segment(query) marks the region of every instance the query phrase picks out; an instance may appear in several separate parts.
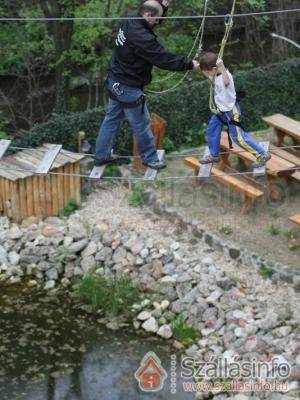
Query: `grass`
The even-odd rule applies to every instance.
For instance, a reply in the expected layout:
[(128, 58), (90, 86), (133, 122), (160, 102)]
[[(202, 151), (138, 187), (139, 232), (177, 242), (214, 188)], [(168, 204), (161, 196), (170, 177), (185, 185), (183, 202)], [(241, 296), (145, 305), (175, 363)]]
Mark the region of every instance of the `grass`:
[(275, 236), (279, 234), (280, 232), (279, 228), (275, 225), (273, 224), (268, 228), (268, 232), (273, 236)]
[(184, 318), (182, 317), (184, 316), (179, 315), (176, 319), (172, 321), (171, 325), (173, 333), (174, 338), (179, 341), (186, 345), (192, 344), (199, 336), (199, 333), (191, 326), (187, 323), (186, 323)]
[(141, 296), (140, 290), (130, 277), (125, 276), (119, 277), (115, 277), (107, 279), (101, 276), (86, 275), (80, 282), (79, 287), (79, 292), (81, 299), (90, 303), (94, 309), (103, 309), (107, 315), (116, 316), (122, 314), (127, 315), (130, 311), (132, 305), (140, 300)]
[(133, 185), (132, 190), (128, 197), (128, 204), (135, 207), (142, 207), (145, 203), (145, 187), (142, 183), (138, 182)]
[(219, 229), (219, 232), (223, 234), (228, 235), (232, 234), (233, 230), (229, 225), (224, 224), (224, 225), (219, 226), (218, 231)]
[(74, 198), (70, 197), (67, 201), (64, 207), (59, 211), (59, 215), (62, 217), (70, 217), (76, 210), (80, 209), (80, 207)]
[(62, 246), (60, 247), (61, 253), (61, 255), (49, 261), (52, 264), (61, 264), (65, 265), (67, 261), (67, 260), (71, 253), (70, 252), (68, 248), (64, 246)]
[(280, 212), (277, 210), (273, 210), (271, 213), (271, 217), (274, 219), (278, 219), (280, 216)]
[(262, 265), (259, 270), (259, 273), (263, 279), (265, 279), (269, 278), (273, 275), (274, 271), (270, 268), (264, 265)]
[(105, 176), (110, 177), (115, 177), (119, 176), (119, 170), (118, 166), (114, 165), (107, 165), (105, 169)]

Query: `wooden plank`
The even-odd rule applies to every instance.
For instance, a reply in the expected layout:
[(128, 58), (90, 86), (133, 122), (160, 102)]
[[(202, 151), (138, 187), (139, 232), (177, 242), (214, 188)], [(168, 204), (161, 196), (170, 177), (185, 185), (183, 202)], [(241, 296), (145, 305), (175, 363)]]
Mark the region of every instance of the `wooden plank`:
[[(274, 154), (268, 162), (266, 167), (266, 171), (268, 175), (276, 176), (290, 176), (294, 172), (289, 169), (294, 167), (294, 164), (275, 155)], [(240, 147), (237, 144), (233, 143), (233, 149), (230, 149), (229, 146), (226, 132), (222, 132), (221, 139), (221, 149), (229, 151), (247, 162), (253, 164), (256, 159), (254, 155), (246, 151), (242, 151)]]
[[(77, 176), (75, 176), (75, 197), (77, 204), (81, 204), (81, 177)], [(78, 162), (74, 164), (74, 174), (79, 175), (80, 175), (80, 163)]]
[(70, 197), (74, 198), (76, 201), (75, 194), (75, 180), (74, 173), (75, 167), (74, 169), (74, 164), (69, 164), (70, 177), (69, 181), (70, 191)]
[(3, 178), (1, 176), (0, 178), (0, 211), (1, 213), (4, 209), (4, 204), (3, 206), (4, 200), (4, 193), (2, 189), (2, 182)]
[(300, 225), (300, 214), (299, 214), (289, 217), (289, 220), (298, 225), (299, 227)]
[(271, 153), (276, 155), (296, 165), (296, 166), (300, 166), (300, 157), (285, 150), (275, 146), (270, 146), (270, 149)]
[[(229, 176), (222, 170), (216, 167), (213, 167), (211, 173), (214, 177), (215, 180), (243, 194), (250, 198), (258, 198), (263, 197), (264, 193), (258, 189), (248, 183), (241, 180), (234, 176)], [(185, 165), (193, 168), (197, 173), (201, 165), (197, 159), (193, 157), (187, 157), (184, 161)]]
[(45, 193), (45, 215), (48, 216), (52, 216), (52, 203), (51, 184), (51, 175), (48, 175), (44, 177)]
[(2, 158), (8, 148), (11, 143), (11, 140), (6, 140), (2, 139), (4, 140), (0, 140), (0, 159)]
[(36, 173), (39, 174), (47, 174), (50, 170), (55, 160), (62, 148), (62, 145), (56, 145), (56, 144), (51, 146), (44, 156), (41, 163), (36, 170)]
[(34, 203), (33, 184), (33, 177), (29, 177), (25, 180), (27, 199), (27, 209), (28, 217), (35, 216)]
[[(253, 176), (257, 177), (260, 176), (264, 176), (266, 173), (266, 165), (263, 166), (258, 168), (254, 168), (253, 171)], [(259, 142), (259, 145), (263, 147), (266, 152), (270, 151), (269, 150), (270, 142), (268, 141), (262, 141), (264, 142)]]
[(54, 215), (55, 216), (59, 214), (59, 204), (57, 183), (58, 183), (57, 175), (50, 175), (51, 181), (51, 199), (52, 211), (52, 215)]
[(98, 167), (94, 166), (89, 176), (90, 179), (101, 179), (101, 178), (103, 175), (105, 168), (107, 164), (103, 165)]
[(20, 210), (21, 218), (22, 220), (30, 216), (28, 214), (27, 203), (27, 196), (25, 180), (23, 179), (19, 179), (18, 182), (18, 188), (20, 203)]
[[(158, 170), (156, 170), (151, 168), (147, 168), (147, 169), (144, 176), (144, 180), (148, 181), (152, 181), (155, 180), (156, 176), (157, 176)], [(163, 150), (157, 150), (157, 153), (159, 161), (163, 161), (165, 155), (165, 151)]]
[[(201, 164), (201, 166), (198, 173), (198, 178), (207, 178), (210, 176), (213, 165), (214, 164), (210, 163), (208, 164)], [(206, 157), (210, 155), (209, 147), (207, 146), (205, 149), (203, 158), (204, 157)]]

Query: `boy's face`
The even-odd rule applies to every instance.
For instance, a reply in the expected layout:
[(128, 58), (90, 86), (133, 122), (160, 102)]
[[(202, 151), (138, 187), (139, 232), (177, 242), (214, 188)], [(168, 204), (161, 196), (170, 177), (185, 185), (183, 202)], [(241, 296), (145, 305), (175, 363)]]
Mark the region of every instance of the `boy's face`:
[(217, 72), (217, 68), (215, 67), (210, 70), (202, 70), (203, 74), (207, 77), (209, 77), (207, 78), (213, 77), (215, 76)]

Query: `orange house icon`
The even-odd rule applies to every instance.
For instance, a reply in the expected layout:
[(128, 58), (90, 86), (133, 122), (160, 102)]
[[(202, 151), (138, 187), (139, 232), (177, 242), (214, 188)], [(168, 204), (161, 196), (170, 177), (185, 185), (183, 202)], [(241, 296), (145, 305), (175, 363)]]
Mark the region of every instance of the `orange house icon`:
[(159, 357), (153, 352), (148, 352), (144, 357), (141, 362), (139, 369), (135, 372), (135, 377), (139, 383), (140, 390), (151, 392), (155, 392), (159, 391), (163, 388), (164, 382), (168, 375), (162, 366)]

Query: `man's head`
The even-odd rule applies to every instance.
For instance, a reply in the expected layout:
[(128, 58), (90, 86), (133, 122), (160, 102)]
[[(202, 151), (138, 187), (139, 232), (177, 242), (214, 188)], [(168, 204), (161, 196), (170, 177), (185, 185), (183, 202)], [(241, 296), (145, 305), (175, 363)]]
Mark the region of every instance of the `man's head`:
[(218, 58), (216, 54), (212, 52), (207, 52), (201, 57), (200, 64), (200, 68), (202, 72), (206, 75), (210, 76), (214, 76), (215, 75), (217, 71), (217, 67), (216, 65)]
[(140, 7), (139, 12), (147, 21), (152, 28), (159, 24), (159, 18), (162, 17), (163, 13), (163, 8), (160, 3), (156, 0), (147, 0), (142, 3)]

